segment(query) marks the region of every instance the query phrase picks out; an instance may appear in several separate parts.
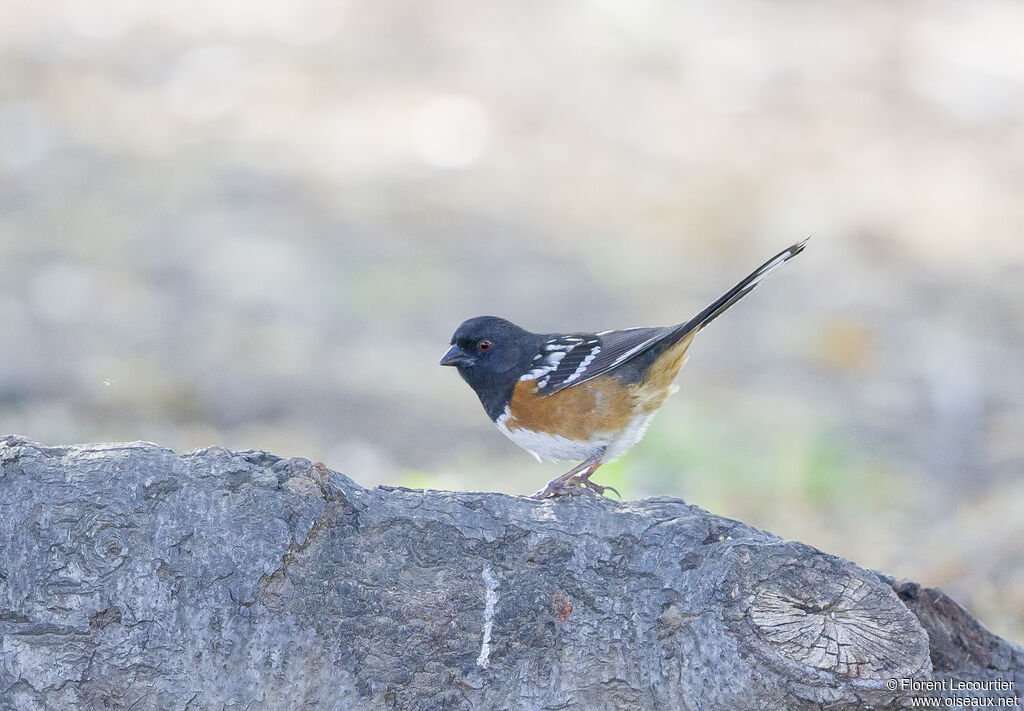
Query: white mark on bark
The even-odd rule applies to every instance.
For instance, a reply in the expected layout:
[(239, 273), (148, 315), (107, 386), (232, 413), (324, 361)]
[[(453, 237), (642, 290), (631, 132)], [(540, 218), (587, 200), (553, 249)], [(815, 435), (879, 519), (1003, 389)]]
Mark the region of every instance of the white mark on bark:
[(490, 645), (496, 604), (498, 600), (498, 581), (493, 574), (490, 564), (486, 563), (483, 569), (482, 574), (486, 590), (482, 646), (476, 664), (485, 670), (489, 665)]

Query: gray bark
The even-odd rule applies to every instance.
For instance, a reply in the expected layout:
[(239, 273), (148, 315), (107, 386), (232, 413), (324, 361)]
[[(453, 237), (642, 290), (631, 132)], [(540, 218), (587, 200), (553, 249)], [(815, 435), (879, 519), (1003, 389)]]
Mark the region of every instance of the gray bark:
[(0, 709), (401, 709), (838, 709), (899, 708), (920, 692), (887, 690), (887, 680), (946, 678), (1013, 681), (1016, 691), (971, 691), (970, 696), (1011, 697), (1024, 686), (1024, 650), (992, 635), (940, 592), (893, 580), (812, 548), (666, 498), (622, 503), (590, 496), (543, 502), (493, 493), (363, 489), (346, 477), (307, 460), (212, 448), (181, 455), (148, 443), (44, 447), (23, 438), (6, 437), (0, 448)]

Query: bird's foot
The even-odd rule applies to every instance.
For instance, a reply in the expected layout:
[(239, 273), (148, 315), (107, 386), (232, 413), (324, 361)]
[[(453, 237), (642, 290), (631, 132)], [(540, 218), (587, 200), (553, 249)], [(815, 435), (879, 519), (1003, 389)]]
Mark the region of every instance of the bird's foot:
[(567, 496), (574, 496), (587, 493), (587, 488), (580, 485), (579, 480), (575, 478), (564, 480), (560, 478), (552, 481), (544, 488), (534, 493), (530, 498), (537, 500)]
[(603, 496), (607, 490), (613, 492), (620, 501), (622, 498), (620, 493), (615, 488), (610, 486), (600, 485), (590, 481), (589, 477), (581, 477), (580, 482), (588, 490), (595, 492), (598, 496)]
[(566, 473), (548, 483), (546, 487), (533, 494), (531, 498), (539, 500), (564, 496), (573, 496), (591, 493), (602, 494), (609, 489), (619, 495), (615, 489), (598, 485), (590, 482), (589, 478), (600, 465), (604, 450), (600, 453), (584, 461)]
[(552, 481), (544, 488), (534, 493), (531, 498), (538, 500), (570, 496), (595, 495), (603, 496), (606, 491), (612, 491), (621, 501), (621, 495), (614, 487), (600, 485), (590, 481), (588, 477), (576, 476), (567, 479), (558, 478)]

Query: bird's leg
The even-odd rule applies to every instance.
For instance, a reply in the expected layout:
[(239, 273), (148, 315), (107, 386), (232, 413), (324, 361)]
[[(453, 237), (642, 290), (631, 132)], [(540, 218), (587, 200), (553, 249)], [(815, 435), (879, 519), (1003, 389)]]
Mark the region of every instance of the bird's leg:
[(581, 472), (592, 467), (596, 468), (600, 463), (600, 455), (598, 455), (587, 459), (571, 469), (571, 470), (549, 482), (546, 487), (534, 493), (531, 498), (538, 499), (543, 499), (551, 496), (564, 495), (572, 495), (575, 493), (580, 493), (578, 485), (568, 486), (566, 485)]
[(599, 495), (603, 495), (605, 491), (612, 491), (621, 500), (621, 494), (613, 487), (600, 485), (590, 481), (590, 477), (596, 470), (602, 462), (599, 461), (578, 478), (579, 483), (595, 492)]
[(589, 478), (603, 462), (604, 449), (597, 454), (585, 460), (565, 474), (553, 480), (543, 489), (533, 494), (532, 498), (541, 499), (557, 496), (567, 496), (582, 494), (587, 488), (601, 495), (606, 490), (610, 490), (619, 495), (615, 488), (602, 486), (589, 481)]

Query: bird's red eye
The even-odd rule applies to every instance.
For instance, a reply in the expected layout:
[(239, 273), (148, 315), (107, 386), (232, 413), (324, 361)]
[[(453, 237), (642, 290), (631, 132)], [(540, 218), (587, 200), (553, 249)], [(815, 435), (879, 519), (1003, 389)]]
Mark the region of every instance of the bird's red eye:
[(485, 351), (489, 350), (492, 346), (491, 341), (485, 339), (480, 341), (477, 346), (480, 351)]

